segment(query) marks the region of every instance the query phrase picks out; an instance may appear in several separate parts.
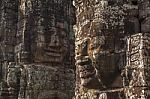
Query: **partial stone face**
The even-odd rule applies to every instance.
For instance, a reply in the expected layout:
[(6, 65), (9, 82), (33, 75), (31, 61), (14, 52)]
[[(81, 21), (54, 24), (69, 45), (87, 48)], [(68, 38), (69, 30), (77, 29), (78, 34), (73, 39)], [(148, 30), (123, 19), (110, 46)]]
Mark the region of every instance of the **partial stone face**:
[(102, 51), (102, 46), (104, 42), (104, 38), (102, 35), (99, 39), (98, 36), (95, 37), (91, 38), (88, 37), (86, 38), (82, 41), (81, 40), (81, 44), (78, 45), (77, 54), (78, 54), (77, 57), (77, 64), (79, 69), (80, 75), (79, 73), (81, 80), (81, 85), (85, 86), (86, 87), (90, 87), (99, 88), (96, 86), (100, 86), (103, 87), (101, 83), (102, 82), (99, 82), (98, 73), (97, 75), (98, 71), (97, 68), (94, 66), (98, 65), (95, 63), (98, 63), (98, 59), (100, 51)]

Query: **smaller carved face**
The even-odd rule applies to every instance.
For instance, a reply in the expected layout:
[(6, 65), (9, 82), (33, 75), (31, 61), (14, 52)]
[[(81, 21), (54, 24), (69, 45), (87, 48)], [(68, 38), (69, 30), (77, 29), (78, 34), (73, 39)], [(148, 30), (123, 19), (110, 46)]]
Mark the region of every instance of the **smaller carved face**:
[(97, 60), (99, 54), (102, 49), (101, 48), (104, 43), (104, 38), (103, 36), (99, 37), (97, 36), (95, 37), (89, 38), (82, 41), (81, 44), (78, 45), (77, 54), (77, 64), (79, 68), (79, 75), (81, 79), (81, 85), (87, 87), (96, 88), (100, 88), (96, 86), (98, 86), (102, 87), (101, 81), (100, 83), (99, 80), (96, 76), (96, 72), (97, 72), (96, 68), (94, 64)]

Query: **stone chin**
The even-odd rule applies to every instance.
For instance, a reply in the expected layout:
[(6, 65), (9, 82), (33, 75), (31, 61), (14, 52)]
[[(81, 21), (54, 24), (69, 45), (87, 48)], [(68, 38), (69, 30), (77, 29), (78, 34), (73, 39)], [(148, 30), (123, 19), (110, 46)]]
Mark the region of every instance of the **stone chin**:
[(58, 50), (55, 49), (55, 50), (51, 48), (43, 48), (45, 49), (39, 48), (35, 54), (35, 56), (34, 61), (37, 62), (39, 62), (52, 63), (56, 64), (54, 63), (59, 64), (63, 63), (64, 58), (66, 55), (67, 50), (65, 49), (61, 49), (61, 48)]
[(101, 86), (102, 88), (101, 84), (96, 76), (96, 71), (93, 65), (92, 66), (92, 61), (89, 57), (87, 58), (86, 57), (82, 58), (82, 59), (77, 61), (77, 62), (79, 69), (79, 75), (81, 82), (81, 86), (86, 87), (84, 88), (95, 89), (99, 89)]
[(104, 87), (102, 86), (101, 85), (101, 84), (98, 79), (94, 76), (93, 77), (83, 78), (81, 78), (81, 86), (86, 87), (84, 88), (95, 89), (102, 89)]

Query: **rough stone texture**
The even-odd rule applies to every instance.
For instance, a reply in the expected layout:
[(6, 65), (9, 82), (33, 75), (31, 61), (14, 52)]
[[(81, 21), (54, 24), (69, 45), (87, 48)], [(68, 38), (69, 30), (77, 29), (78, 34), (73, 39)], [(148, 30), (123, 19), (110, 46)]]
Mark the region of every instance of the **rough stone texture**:
[[(75, 7), (73, 4), (73, 0), (0, 0), (0, 83), (1, 81), (0, 99), (71, 99), (73, 96), (73, 99), (150, 99), (150, 60), (150, 1), (148, 0), (74, 0)], [(73, 24), (75, 29), (75, 35), (74, 37)], [(75, 80), (75, 71), (76, 73), (76, 83)]]
[(104, 0), (75, 0), (75, 5), (77, 9), (76, 13), (77, 19), (75, 39), (76, 52), (76, 82), (75, 99), (149, 99), (149, 82), (148, 78), (149, 73), (147, 68), (149, 67), (149, 40), (150, 27), (149, 23), (149, 9), (150, 1), (148, 0)]
[(0, 3), (1, 7), (0, 12), (0, 59), (1, 68), (0, 66), (1, 74), (1, 95), (0, 99), (61, 99), (71, 99), (74, 95), (75, 82), (75, 78), (74, 69), (75, 69), (74, 62), (74, 37), (73, 26), (76, 22), (75, 13), (75, 8), (72, 3), (72, 0), (1, 0)]
[(126, 76), (124, 78), (125, 84), (124, 84), (126, 88), (125, 89), (126, 97), (134, 97), (130, 99), (148, 99), (150, 94), (149, 93), (149, 82), (150, 84), (149, 75), (150, 75), (148, 71), (149, 65), (149, 48), (150, 38), (149, 40), (150, 35), (147, 33), (140, 33), (133, 35), (127, 39), (128, 44), (127, 53), (127, 64), (125, 68), (125, 74)]

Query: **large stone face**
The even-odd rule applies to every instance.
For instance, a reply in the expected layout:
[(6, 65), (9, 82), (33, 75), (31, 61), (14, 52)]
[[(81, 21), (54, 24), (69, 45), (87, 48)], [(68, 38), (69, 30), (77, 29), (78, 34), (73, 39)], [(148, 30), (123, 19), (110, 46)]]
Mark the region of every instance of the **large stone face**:
[(2, 68), (2, 94), (1, 96), (5, 99), (66, 99), (70, 99), (74, 94), (75, 81), (74, 74), (74, 39), (73, 26), (76, 22), (75, 13), (75, 8), (72, 3), (72, 0), (67, 1), (65, 0), (12, 0), (14, 1), (8, 0), (0, 0), (2, 6), (0, 10), (0, 39), (1, 47), (0, 54), (2, 57), (0, 60)]
[[(63, 64), (63, 62), (67, 52), (69, 51), (68, 48), (68, 44), (69, 42), (67, 38), (67, 27), (64, 27), (65, 25), (68, 26), (67, 22), (66, 24), (61, 22), (57, 22), (53, 24), (56, 24), (56, 26), (51, 28), (47, 34), (47, 36), (42, 37), (42, 35), (39, 35), (39, 40), (40, 38), (44, 41), (38, 42), (37, 47), (38, 48), (36, 52), (35, 51), (35, 56), (33, 57), (35, 57), (34, 61), (37, 62), (47, 62), (54, 63)], [(42, 44), (40, 46), (40, 43), (44, 43)]]

